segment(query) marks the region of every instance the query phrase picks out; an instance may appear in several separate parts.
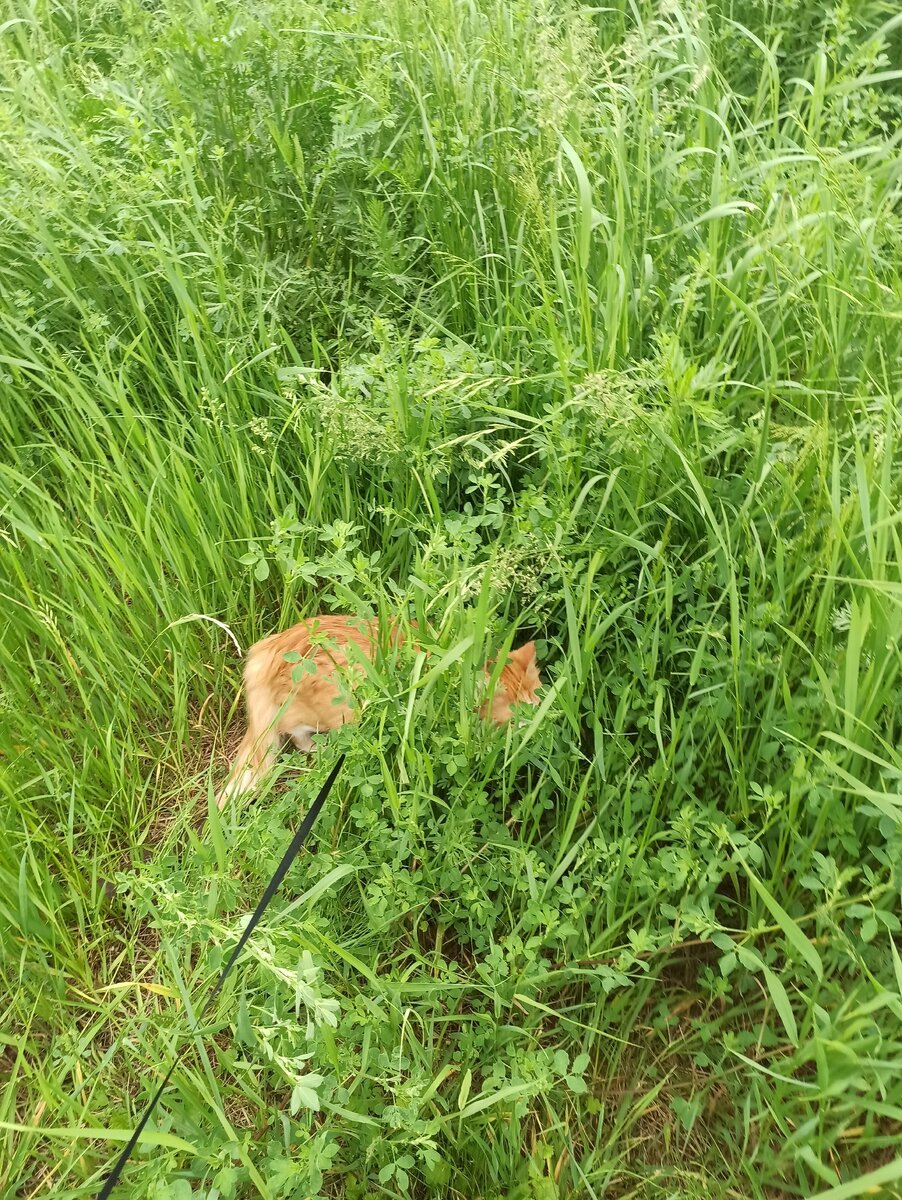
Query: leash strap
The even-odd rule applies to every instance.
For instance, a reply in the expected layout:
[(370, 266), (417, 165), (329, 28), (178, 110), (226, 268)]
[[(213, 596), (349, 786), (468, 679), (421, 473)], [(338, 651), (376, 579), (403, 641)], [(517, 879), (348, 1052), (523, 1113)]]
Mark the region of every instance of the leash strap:
[[(196, 1031), (221, 991), (226, 980), (248, 940), (251, 936), (312, 829), (335, 782), (345, 757), (344, 752), (339, 757), (291, 841), (244, 930), (218, 978), (201, 1011), (192, 1034)], [(134, 1131), (107, 1177), (96, 1200), (108, 1200), (153, 1111), (167, 1086), (181, 1057), (185, 1044), (183, 1043)]]

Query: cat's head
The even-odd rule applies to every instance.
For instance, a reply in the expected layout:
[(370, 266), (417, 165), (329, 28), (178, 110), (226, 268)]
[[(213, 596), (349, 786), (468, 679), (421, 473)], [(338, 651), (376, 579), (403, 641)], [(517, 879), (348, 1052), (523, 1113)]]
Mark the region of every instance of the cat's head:
[[(492, 720), (495, 724), (505, 724), (511, 717), (512, 705), (517, 703), (538, 704), (537, 689), (542, 685), (536, 661), (535, 643), (531, 641), (511, 651), (498, 679), (493, 694), (483, 704), (479, 714), (484, 718)], [(487, 668), (486, 675), (488, 679), (492, 671)]]

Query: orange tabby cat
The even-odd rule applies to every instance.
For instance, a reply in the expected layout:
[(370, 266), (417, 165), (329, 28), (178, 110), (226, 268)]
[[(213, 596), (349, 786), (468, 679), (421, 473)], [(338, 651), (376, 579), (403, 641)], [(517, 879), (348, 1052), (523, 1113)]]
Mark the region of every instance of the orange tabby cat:
[[(254, 789), (274, 761), (282, 741), (289, 737), (300, 750), (313, 751), (312, 734), (329, 731), (356, 718), (333, 668), (349, 666), (349, 656), (342, 648), (353, 643), (371, 661), (378, 636), (377, 622), (342, 616), (318, 616), (258, 642), (249, 650), (244, 673), (248, 726), (231, 767), (227, 783), (217, 799), (221, 809), (228, 798)], [(510, 719), (512, 703), (539, 703), (535, 692), (540, 685), (534, 643), (529, 642), (510, 653), (492, 697), (482, 705), (480, 715), (502, 725)], [(310, 665), (294, 680), (292, 674), (304, 659)], [(392, 642), (401, 639), (392, 631)], [(294, 661), (285, 661), (289, 653)]]

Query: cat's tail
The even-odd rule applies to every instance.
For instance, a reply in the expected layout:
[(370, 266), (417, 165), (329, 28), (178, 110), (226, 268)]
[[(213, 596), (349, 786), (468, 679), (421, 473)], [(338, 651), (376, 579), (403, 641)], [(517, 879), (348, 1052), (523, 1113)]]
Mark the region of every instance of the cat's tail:
[(269, 683), (270, 663), (258, 644), (249, 651), (244, 675), (247, 716), (247, 729), (230, 768), (226, 783), (216, 800), (221, 810), (230, 797), (247, 793), (256, 787), (276, 758), (280, 737), (277, 727), (279, 709), (272, 697)]

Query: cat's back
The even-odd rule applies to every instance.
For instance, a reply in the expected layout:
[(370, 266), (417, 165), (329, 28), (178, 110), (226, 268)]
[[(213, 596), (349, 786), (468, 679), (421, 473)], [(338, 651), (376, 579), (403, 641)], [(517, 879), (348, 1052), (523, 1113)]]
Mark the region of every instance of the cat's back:
[[(248, 652), (245, 673), (248, 684), (262, 683), (290, 685), (295, 655), (316, 660), (318, 669), (348, 662), (341, 648), (355, 642), (367, 655), (371, 657), (374, 632), (372, 622), (353, 616), (324, 614), (304, 619), (288, 629), (270, 635), (255, 643)], [(288, 654), (292, 655), (292, 661), (285, 661)]]

